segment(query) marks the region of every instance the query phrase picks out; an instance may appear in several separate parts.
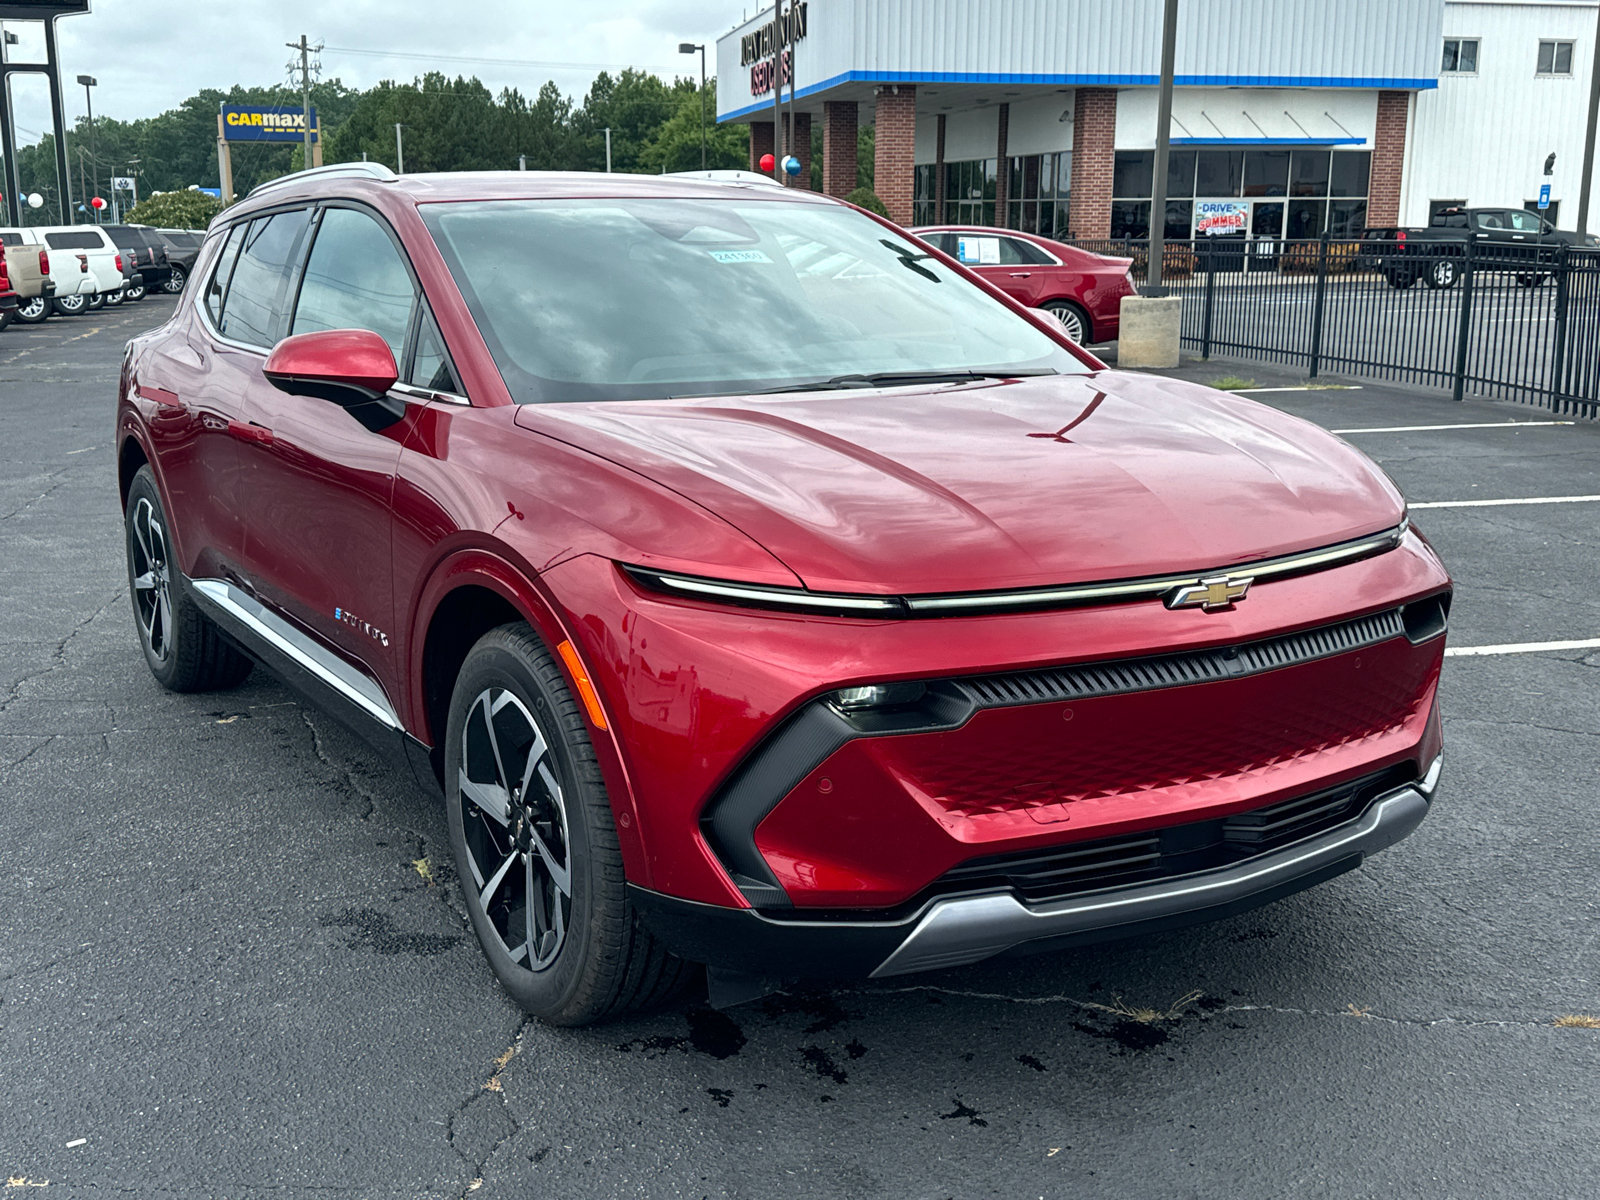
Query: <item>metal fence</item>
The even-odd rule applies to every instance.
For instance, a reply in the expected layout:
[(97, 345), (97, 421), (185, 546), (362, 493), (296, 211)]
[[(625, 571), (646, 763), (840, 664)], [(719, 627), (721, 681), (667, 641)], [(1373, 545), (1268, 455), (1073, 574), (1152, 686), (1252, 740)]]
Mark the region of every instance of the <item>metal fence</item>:
[[(1458, 400), (1468, 393), (1520, 401), (1583, 417), (1600, 417), (1600, 251), (1558, 245), (1445, 247), (1324, 237), (1316, 240), (1203, 240), (1166, 242), (1162, 282), (1183, 299), (1182, 345), (1208, 358), (1215, 354), (1305, 366), (1313, 378), (1323, 370), (1448, 388)], [(1078, 240), (1071, 243), (1102, 254), (1131, 257), (1135, 282), (1145, 282), (1149, 244), (1141, 240)]]

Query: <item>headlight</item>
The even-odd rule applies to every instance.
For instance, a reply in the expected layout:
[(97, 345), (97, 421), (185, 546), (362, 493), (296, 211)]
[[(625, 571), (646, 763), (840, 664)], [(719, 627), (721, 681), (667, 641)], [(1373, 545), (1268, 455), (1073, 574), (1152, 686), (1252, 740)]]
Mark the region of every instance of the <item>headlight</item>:
[(900, 597), (812, 592), (803, 589), (731, 582), (700, 577), (665, 573), (635, 566), (619, 564), (632, 579), (651, 590), (692, 598), (757, 607), (808, 613), (878, 617), (901, 617), (907, 614), (906, 603)]
[(834, 693), (832, 698), (837, 707), (846, 712), (852, 712), (909, 705), (921, 700), (926, 691), (926, 686), (919, 682), (909, 682), (844, 688)]

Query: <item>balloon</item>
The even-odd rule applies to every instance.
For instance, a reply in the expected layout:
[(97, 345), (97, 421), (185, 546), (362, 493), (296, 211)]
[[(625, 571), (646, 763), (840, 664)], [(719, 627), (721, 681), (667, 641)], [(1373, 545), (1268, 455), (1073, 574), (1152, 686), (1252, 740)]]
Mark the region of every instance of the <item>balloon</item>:
[(97, 196), (90, 199), (90, 204), (95, 210), (100, 210), (106, 208), (106, 201), (102, 198)]
[(801, 170), (801, 162), (794, 156), (791, 155), (784, 158), (783, 167), (786, 173), (791, 176), (797, 176)]
[(35, 192), (28, 195), (27, 202), (30, 208), (37, 209), (41, 208), (44, 203), (44, 197), (39, 193)]
[(762, 172), (770, 172), (774, 169), (775, 161), (774, 154), (763, 154), (759, 161), (759, 167)]

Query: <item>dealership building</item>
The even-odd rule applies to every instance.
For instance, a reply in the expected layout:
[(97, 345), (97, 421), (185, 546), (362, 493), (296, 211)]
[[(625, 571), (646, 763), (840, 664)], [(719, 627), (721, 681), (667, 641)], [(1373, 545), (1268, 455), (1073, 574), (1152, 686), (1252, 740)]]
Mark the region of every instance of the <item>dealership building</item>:
[[(1533, 207), (1550, 184), (1547, 215), (1563, 228), (1574, 228), (1597, 13), (1595, 0), (1180, 0), (1165, 230), (1169, 238), (1241, 232), (1253, 237), (1350, 235), (1372, 225), (1421, 224), (1446, 204)], [(821, 187), (842, 196), (857, 186), (857, 130), (875, 126), (874, 189), (900, 224), (980, 223), (1081, 238), (1145, 237), (1150, 229), (1163, 0), (805, 0), (776, 23), (770, 7), (735, 26), (717, 44), (717, 119), (750, 125), (752, 170), (774, 147), (775, 127), (803, 164), (793, 186), (811, 186), (812, 129), (821, 127)], [(774, 120), (774, 82), (780, 79), (782, 105)]]

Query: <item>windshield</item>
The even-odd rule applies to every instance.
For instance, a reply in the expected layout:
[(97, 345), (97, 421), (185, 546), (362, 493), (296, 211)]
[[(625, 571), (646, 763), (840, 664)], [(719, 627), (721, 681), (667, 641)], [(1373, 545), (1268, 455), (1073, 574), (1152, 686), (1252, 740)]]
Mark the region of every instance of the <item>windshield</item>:
[(858, 386), (882, 376), (1084, 373), (1089, 368), (1040, 330), (927, 255), (926, 247), (844, 207), (807, 202), (739, 199), (545, 200), (423, 205), (423, 214), (514, 398), (520, 403), (657, 398), (780, 390), (793, 386)]

